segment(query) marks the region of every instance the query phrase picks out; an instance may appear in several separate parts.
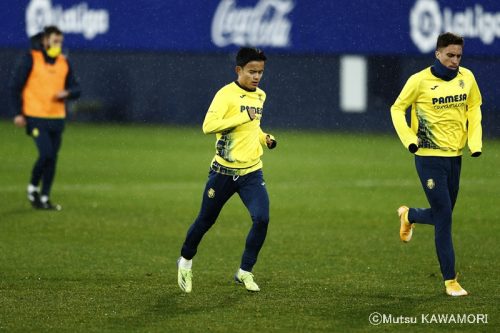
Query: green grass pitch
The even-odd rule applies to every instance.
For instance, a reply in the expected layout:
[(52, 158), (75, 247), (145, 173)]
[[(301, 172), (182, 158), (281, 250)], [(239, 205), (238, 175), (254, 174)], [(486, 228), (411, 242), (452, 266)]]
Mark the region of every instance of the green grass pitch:
[[(461, 284), (472, 294), (461, 299), (445, 296), (435, 253), (432, 227), (417, 225), (412, 243), (403, 244), (399, 241), (396, 208), (402, 204), (425, 207), (427, 202), (418, 182), (412, 156), (404, 150), (396, 135), (384, 135), (301, 132), (266, 129), (277, 136), (278, 148), (264, 153), (264, 174), (271, 201), (271, 221), (267, 239), (254, 272), (262, 291), (254, 295), (232, 282), (251, 221), (237, 195), (228, 202), (217, 222), (204, 239), (194, 260), (194, 284), (192, 294), (184, 295), (177, 286), (175, 264), (185, 233), (197, 214), (213, 151), (214, 137), (203, 135), (200, 128), (67, 124), (52, 198), (65, 207), (61, 213), (32, 211), (25, 197), (25, 190), (36, 151), (31, 139), (9, 122), (0, 123), (0, 331), (31, 332), (75, 331), (87, 332), (299, 332), (452, 331), (469, 332), (500, 331), (499, 291), (500, 141), (485, 139), (483, 156), (475, 160), (467, 156), (463, 160), (461, 189), (454, 215), (454, 241)], [(488, 324), (370, 324), (367, 317), (374, 312), (393, 316), (418, 317), (427, 314), (488, 314)]]

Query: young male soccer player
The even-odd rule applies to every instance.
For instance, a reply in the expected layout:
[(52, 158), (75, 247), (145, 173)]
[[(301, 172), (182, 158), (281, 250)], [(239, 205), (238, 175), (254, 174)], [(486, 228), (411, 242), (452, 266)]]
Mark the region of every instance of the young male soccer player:
[[(471, 71), (459, 66), (461, 60), (464, 41), (462, 37), (451, 33), (445, 33), (438, 36), (435, 54), (436, 58), (434, 65), (419, 72), (410, 77), (391, 109), (392, 120), (397, 133), (403, 144), (410, 152), (415, 154), (415, 163), (417, 172), (431, 208), (409, 208), (403, 205), (397, 211), (400, 218), (400, 238), (404, 243), (411, 240), (414, 223), (434, 225), (436, 251), (445, 284), (446, 294), (453, 296), (463, 296), (468, 294), (457, 282), (455, 268), (455, 257), (451, 234), (452, 220), (452, 212), (458, 195), (462, 152), (467, 140), (472, 157), (480, 157), (482, 148), (481, 106), (482, 100), (478, 86)], [(411, 104), (411, 128), (406, 124), (405, 113)]]
[(208, 134), (216, 134), (216, 155), (212, 161), (207, 183), (203, 195), (201, 208), (198, 216), (189, 229), (181, 251), (181, 256), (178, 260), (178, 284), (184, 292), (189, 293), (192, 289), (192, 260), (204, 235), (215, 222), (223, 206), (233, 194), (238, 193), (250, 213), (252, 220), (252, 226), (248, 235), (240, 266), (234, 277), (235, 281), (244, 284), (247, 290), (255, 292), (260, 290), (251, 272), (265, 239), (269, 221), (269, 200), (263, 177), (261, 156), (263, 152), (262, 145), (266, 145), (270, 149), (275, 148), (277, 143), (273, 136), (262, 131), (260, 125), (266, 93), (257, 87), (263, 75), (266, 57), (260, 49), (244, 47), (237, 52), (236, 65), (237, 80), (225, 86), (217, 92), (208, 110), (203, 125), (203, 133)]
[[(15, 125), (19, 127), (27, 127), (27, 134), (33, 137), (38, 150), (39, 156), (33, 168), (30, 182), (27, 188), (27, 197), (34, 208), (46, 210), (60, 210), (62, 206), (52, 204), (49, 197), (56, 170), (57, 155), (61, 145), (66, 109), (65, 104), (66, 100), (77, 98), (80, 94), (80, 87), (74, 76), (68, 60), (61, 53), (63, 41), (63, 33), (56, 26), (47, 26), (42, 33), (32, 37), (32, 50), (22, 58), (10, 82), (12, 114), (16, 114), (14, 121)], [(39, 182), (43, 184), (40, 192), (39, 188)]]

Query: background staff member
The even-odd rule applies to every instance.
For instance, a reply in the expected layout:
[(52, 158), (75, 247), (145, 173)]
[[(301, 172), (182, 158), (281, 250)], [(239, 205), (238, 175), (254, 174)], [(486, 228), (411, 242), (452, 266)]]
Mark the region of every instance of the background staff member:
[[(14, 119), (15, 126), (26, 127), (27, 134), (33, 137), (39, 154), (38, 158), (32, 170), (31, 179), (27, 189), (28, 199), (34, 208), (41, 209), (60, 210), (61, 206), (52, 204), (49, 197), (56, 170), (57, 155), (61, 145), (66, 109), (65, 101), (79, 97), (80, 93), (80, 88), (67, 58), (61, 54), (64, 36), (62, 32), (55, 26), (49, 26), (44, 29), (40, 48), (33, 45), (32, 49), (20, 59), (19, 63), (13, 74), (10, 85), (11, 91), (11, 106), (13, 114), (17, 114)], [(41, 192), (38, 186), (42, 183)]]

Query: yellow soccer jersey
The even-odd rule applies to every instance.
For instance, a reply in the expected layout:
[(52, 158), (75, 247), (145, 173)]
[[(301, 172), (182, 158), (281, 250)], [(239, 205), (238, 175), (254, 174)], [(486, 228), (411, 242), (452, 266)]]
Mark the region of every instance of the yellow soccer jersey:
[[(467, 140), (471, 153), (481, 152), (482, 147), (481, 106), (482, 101), (479, 89), (472, 72), (466, 68), (460, 67), (457, 76), (448, 82), (433, 75), (429, 67), (411, 76), (408, 80), (397, 99), (391, 108), (391, 115), (394, 126), (400, 139), (406, 148), (412, 143), (419, 145), (416, 155), (425, 156), (460, 156)], [(407, 124), (405, 117), (406, 111), (411, 104), (411, 129)]]
[[(243, 175), (262, 168), (262, 163), (260, 158), (263, 153), (262, 145), (266, 145), (266, 138), (267, 134), (262, 131), (260, 127), (260, 121), (263, 111), (263, 105), (266, 98), (265, 92), (258, 88), (254, 91), (249, 91), (242, 88), (233, 81), (219, 90), (215, 96), (207, 112), (203, 125), (203, 132), (206, 134), (216, 133), (216, 154), (213, 160), (224, 167), (237, 170), (237, 175)], [(254, 109), (257, 115), (255, 119), (251, 120), (247, 110)]]

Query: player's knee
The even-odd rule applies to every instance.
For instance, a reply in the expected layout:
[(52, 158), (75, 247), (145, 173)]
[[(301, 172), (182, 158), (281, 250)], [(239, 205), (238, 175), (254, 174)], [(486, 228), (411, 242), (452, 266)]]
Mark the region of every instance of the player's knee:
[(441, 220), (451, 220), (452, 213), (452, 209), (450, 205), (443, 205), (437, 206), (439, 205), (434, 205), (432, 208), (432, 215)]
[(51, 167), (55, 166), (56, 162), (56, 158), (53, 157), (55, 156), (49, 155), (48, 156), (44, 156), (43, 160), (43, 164), (47, 167)]
[(44, 162), (45, 163), (53, 163), (55, 162), (57, 158), (57, 154), (52, 151), (48, 149), (44, 150), (42, 150), (39, 155), (40, 160)]
[(452, 223), (451, 218), (451, 214), (448, 218), (443, 216), (439, 221), (436, 221), (435, 228), (435, 236), (436, 238), (449, 237), (451, 234), (451, 227)]
[(263, 226), (267, 226), (269, 223), (269, 214), (261, 213), (259, 213), (252, 216), (252, 219), (255, 224)]
[(452, 214), (452, 212), (451, 207), (444, 207), (444, 208), (438, 211), (436, 215), (440, 217), (438, 218), (443, 221), (445, 225), (446, 224), (451, 224)]
[(195, 224), (207, 230), (216, 222), (216, 216), (201, 214), (200, 214), (195, 221)]
[(45, 167), (46, 166), (50, 163), (50, 159), (48, 155), (44, 154), (40, 154), (39, 157), (39, 163), (43, 166)]

